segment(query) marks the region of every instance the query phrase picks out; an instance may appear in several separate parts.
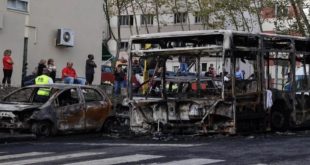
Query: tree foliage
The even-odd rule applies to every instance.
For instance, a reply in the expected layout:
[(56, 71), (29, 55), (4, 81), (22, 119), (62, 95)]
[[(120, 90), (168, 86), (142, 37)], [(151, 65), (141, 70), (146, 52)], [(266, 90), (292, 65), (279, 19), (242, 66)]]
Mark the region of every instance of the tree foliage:
[[(136, 15), (145, 15), (150, 14), (154, 16), (154, 24), (157, 28), (157, 32), (161, 32), (161, 28), (166, 25), (174, 22), (167, 22), (162, 15), (182, 12), (191, 13), (195, 16), (200, 18), (202, 29), (230, 29), (249, 32), (258, 30), (263, 31), (263, 24), (267, 22), (274, 24), (276, 33), (283, 34), (296, 34), (306, 36), (310, 34), (310, 26), (307, 17), (309, 16), (304, 11), (309, 5), (306, 0), (103, 0), (104, 2), (103, 8), (105, 13), (110, 33), (109, 39), (112, 38), (118, 42), (118, 49), (121, 39), (121, 32), (119, 23), (118, 21), (116, 35), (111, 29), (111, 18), (114, 16), (124, 15), (129, 13), (134, 16), (134, 21), (135, 33), (139, 34), (139, 30), (137, 27)], [(269, 8), (276, 18), (269, 19), (262, 16), (262, 11)], [(191, 29), (191, 24), (180, 22), (181, 30)], [(147, 34), (150, 32), (147, 24), (143, 26)], [(193, 21), (187, 14), (187, 22)]]

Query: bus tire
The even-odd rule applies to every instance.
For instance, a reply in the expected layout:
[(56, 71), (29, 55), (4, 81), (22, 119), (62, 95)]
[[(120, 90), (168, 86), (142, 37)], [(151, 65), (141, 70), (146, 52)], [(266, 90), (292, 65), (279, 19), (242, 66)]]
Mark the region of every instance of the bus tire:
[(287, 131), (289, 128), (289, 114), (286, 110), (282, 109), (283, 110), (273, 110), (271, 113), (271, 129), (274, 131), (281, 131), (279, 132)]

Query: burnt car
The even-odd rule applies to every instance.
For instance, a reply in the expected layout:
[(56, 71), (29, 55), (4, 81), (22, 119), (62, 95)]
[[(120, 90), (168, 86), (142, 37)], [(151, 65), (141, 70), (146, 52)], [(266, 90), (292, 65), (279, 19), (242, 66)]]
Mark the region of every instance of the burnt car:
[[(59, 133), (63, 133), (97, 131), (101, 130), (109, 119), (110, 115), (112, 112), (112, 106), (111, 102), (105, 93), (101, 89), (92, 86), (61, 84), (51, 84), (47, 85), (34, 85), (21, 88), (13, 92), (2, 99), (0, 103), (0, 131), (4, 132), (30, 132), (40, 136), (51, 136)], [(41, 88), (50, 90), (50, 95), (43, 99), (37, 93)]]

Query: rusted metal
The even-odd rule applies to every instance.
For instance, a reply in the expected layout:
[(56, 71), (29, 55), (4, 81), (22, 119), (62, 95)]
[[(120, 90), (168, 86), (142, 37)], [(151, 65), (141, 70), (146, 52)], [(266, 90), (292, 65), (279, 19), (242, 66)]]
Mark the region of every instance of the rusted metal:
[[(296, 95), (295, 66), (296, 53), (302, 54), (304, 58), (310, 54), (309, 50), (304, 47), (309, 47), (309, 39), (300, 37), (266, 34), (239, 32), (223, 30), (217, 31), (199, 31), (166, 33), (150, 34), (134, 36), (130, 39), (130, 47), (138, 46), (133, 49), (129, 49), (129, 64), (134, 59), (157, 58), (177, 58), (181, 56), (185, 56), (189, 58), (196, 58), (195, 71), (194, 75), (182, 75), (168, 76), (164, 75), (150, 78), (154, 81), (159, 83), (153, 88), (162, 91), (161, 95), (156, 96), (156, 91), (152, 94), (145, 96), (133, 92), (131, 88), (129, 88), (127, 102), (129, 106), (130, 112), (131, 129), (135, 132), (151, 132), (160, 126), (165, 127), (182, 128), (186, 125), (195, 132), (217, 132), (236, 133), (245, 129), (250, 130), (267, 130), (269, 126), (268, 123), (273, 108), (284, 102), (277, 102), (278, 99), (282, 99), (287, 106), (287, 108), (295, 123), (302, 123), (308, 118), (306, 109), (309, 109), (306, 104), (307, 100), (305, 93), (309, 93), (309, 89), (305, 92), (301, 92), (301, 98), (299, 102), (302, 104), (300, 113), (302, 117), (301, 121), (296, 120)], [(270, 67), (271, 60), (276, 59), (282, 59), (282, 55), (290, 52), (288, 60), (293, 68), (292, 91), (283, 93), (279, 95), (279, 90), (273, 90), (272, 80), (269, 76), (275, 69)], [(209, 84), (218, 84), (216, 78), (201, 76), (201, 63), (205, 57), (211, 61), (213, 57), (221, 60), (220, 69), (222, 73), (219, 77), (219, 85), (214, 88), (208, 88), (201, 90), (202, 85)], [(245, 63), (244, 67), (250, 67), (253, 71), (245, 70), (251, 73), (248, 79), (237, 80), (235, 76), (236, 69), (241, 63)], [(151, 44), (155, 45), (156, 49), (143, 49), (143, 44)], [(224, 72), (230, 72), (231, 77), (229, 81), (225, 80)], [(128, 70), (129, 77), (134, 77), (130, 64)], [(268, 100), (272, 99), (275, 105), (266, 105)], [(268, 96), (266, 90), (271, 90), (272, 96)], [(196, 90), (186, 88), (196, 86)], [(177, 87), (177, 91), (172, 89), (173, 85)], [(303, 48), (295, 43), (304, 44)], [(172, 72), (166, 68), (163, 71)], [(275, 52), (278, 56), (272, 56)], [(131, 87), (130, 81), (128, 81), (129, 87)], [(306, 67), (303, 72), (307, 72)], [(278, 79), (278, 73), (275, 78)], [(172, 63), (176, 63), (172, 59)], [(304, 65), (308, 64), (304, 61)]]
[[(56, 133), (67, 133), (77, 131), (88, 131), (95, 130), (99, 131), (103, 126), (106, 119), (110, 116), (112, 109), (112, 104), (107, 95), (103, 93), (103, 91), (98, 88), (90, 86), (71, 85), (65, 84), (50, 84), (52, 85), (31, 86), (25, 87), (17, 90), (5, 97), (3, 99), (0, 106), (0, 130), (5, 131), (10, 131), (31, 132), (40, 135), (52, 135)], [(36, 100), (38, 88), (51, 88), (51, 93), (47, 100), (43, 102)], [(27, 95), (20, 95), (26, 91)]]

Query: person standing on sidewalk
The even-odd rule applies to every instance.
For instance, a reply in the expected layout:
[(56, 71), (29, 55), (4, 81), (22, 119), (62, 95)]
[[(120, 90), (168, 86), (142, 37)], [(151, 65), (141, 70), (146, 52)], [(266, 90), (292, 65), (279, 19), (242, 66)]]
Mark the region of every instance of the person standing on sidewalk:
[(3, 70), (4, 76), (2, 82), (3, 87), (5, 87), (5, 86), (7, 82), (7, 86), (10, 87), (11, 85), (11, 78), (13, 70), (13, 65), (14, 63), (11, 57), (12, 50), (8, 49), (4, 51), (4, 56), (2, 60), (3, 62)]
[(86, 66), (85, 70), (86, 78), (86, 82), (88, 85), (92, 85), (92, 83), (94, 79), (95, 68), (97, 67), (96, 63), (94, 61), (94, 57), (91, 53), (90, 55), (89, 53), (88, 58), (86, 61)]
[(54, 83), (56, 80), (56, 67), (54, 63), (54, 60), (50, 58), (49, 60), (48, 58), (47, 64), (47, 68), (49, 72), (49, 75), (52, 79)]
[[(42, 74), (41, 75), (36, 77), (35, 80), (35, 84), (37, 85), (52, 84), (54, 83), (51, 77), (49, 77), (49, 70), (47, 68), (43, 68), (42, 70)], [(37, 94), (35, 100), (39, 102), (46, 102), (48, 100), (50, 93), (51, 89), (49, 88), (39, 88), (39, 91), (38, 89)]]
[(120, 65), (118, 65), (115, 70), (114, 73), (115, 78), (114, 85), (114, 91), (116, 95), (120, 94), (121, 92), (121, 88), (124, 88), (125, 86), (125, 78), (126, 74), (125, 73), (122, 69), (122, 66)]
[(47, 66), (46, 63), (48, 62), (44, 59), (41, 59), (39, 63), (38, 62), (37, 72), (37, 76), (39, 76), (43, 74), (43, 69), (48, 67)]

